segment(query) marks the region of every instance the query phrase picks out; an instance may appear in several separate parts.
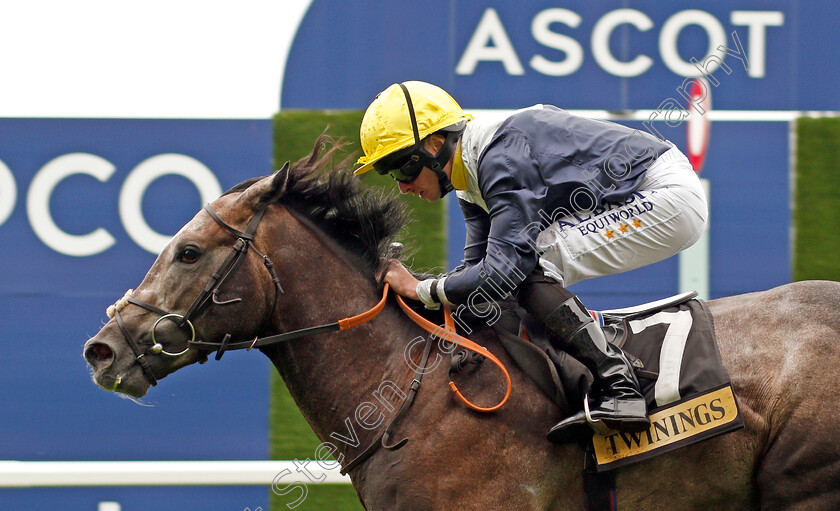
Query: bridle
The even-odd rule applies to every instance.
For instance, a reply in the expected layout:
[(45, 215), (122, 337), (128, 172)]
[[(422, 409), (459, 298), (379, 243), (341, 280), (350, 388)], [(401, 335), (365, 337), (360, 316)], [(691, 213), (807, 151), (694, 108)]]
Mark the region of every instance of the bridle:
[[(151, 329), (152, 344), (140, 344), (134, 339), (120, 315), (120, 307), (114, 307), (114, 317), (126, 341), (134, 353), (137, 363), (152, 386), (157, 385), (157, 379), (146, 357), (147, 353), (176, 357), (186, 354), (191, 348), (207, 352), (216, 352), (215, 359), (220, 360), (225, 351), (241, 349), (249, 350), (312, 335), (349, 329), (371, 320), (381, 312), (386, 304), (389, 286), (385, 283), (381, 300), (372, 308), (358, 315), (342, 319), (336, 322), (292, 331), (242, 342), (230, 343), (231, 333), (226, 333), (220, 343), (212, 343), (196, 339), (196, 330), (191, 320), (213, 304), (221, 306), (239, 302), (242, 298), (220, 301), (217, 297), (221, 286), (241, 265), (250, 249), (262, 259), (274, 285), (274, 303), (270, 311), (275, 310), (280, 293), (284, 293), (269, 256), (260, 252), (253, 244), (256, 231), (264, 215), (267, 206), (256, 211), (243, 233), (224, 222), (208, 204), (203, 207), (219, 225), (237, 238), (228, 255), (184, 314), (172, 313), (126, 294), (126, 303), (133, 304), (160, 315)], [(402, 405), (387, 427), (369, 447), (341, 468), (342, 475), (357, 466), (369, 457), (379, 445), (390, 450), (400, 449), (407, 442), (407, 438), (388, 446), (390, 434), (411, 405), (418, 390), (423, 376), (428, 371), (427, 364), (432, 345), (432, 339), (446, 332), (444, 339), (488, 358), (503, 371), (506, 381), (506, 393), (501, 402), (492, 407), (484, 408), (473, 405), (462, 395), (453, 382), (448, 383), (456, 397), (472, 409), (481, 412), (491, 412), (499, 409), (507, 402), (511, 393), (511, 379), (504, 365), (489, 351), (456, 333), (453, 318), (446, 308), (446, 326), (443, 330), (416, 313), (397, 295), (398, 305), (412, 320), (432, 335), (427, 338), (422, 357)], [(156, 339), (156, 328), (165, 319), (177, 320), (179, 328), (189, 327), (191, 337), (182, 351), (174, 353), (166, 351)]]
[[(240, 231), (225, 223), (208, 204), (203, 207), (217, 224), (237, 238), (229, 253), (218, 269), (213, 274), (203, 290), (195, 299), (184, 314), (169, 312), (146, 302), (127, 295), (126, 301), (162, 316), (154, 323), (151, 332), (152, 344), (139, 344), (133, 337), (123, 321), (118, 308), (114, 309), (114, 317), (126, 341), (134, 353), (136, 361), (152, 386), (157, 385), (157, 380), (146, 357), (147, 353), (178, 357), (195, 348), (210, 352), (217, 351), (216, 360), (220, 359), (226, 349), (239, 349), (237, 344), (228, 346), (231, 334), (226, 334), (221, 343), (207, 343), (196, 339), (196, 330), (191, 320), (208, 308), (211, 303), (222, 306), (239, 302), (242, 298), (220, 301), (218, 297), (219, 289), (224, 283), (242, 264), (250, 249), (261, 258), (272, 280), (275, 292), (273, 310), (276, 306), (279, 295), (284, 292), (280, 283), (273, 264), (267, 255), (260, 252), (253, 244), (255, 234), (267, 208), (260, 208), (251, 218), (245, 231)], [(176, 321), (179, 327), (188, 326), (191, 336), (183, 350), (175, 353), (164, 350), (163, 345), (156, 340), (156, 328), (165, 319)], [(248, 348), (255, 347), (252, 343), (246, 343)]]
[[(196, 330), (191, 320), (212, 304), (221, 306), (239, 302), (241, 298), (222, 301), (218, 300), (218, 293), (221, 286), (240, 266), (250, 249), (261, 257), (275, 288), (274, 304), (270, 310), (275, 310), (279, 294), (285, 293), (281, 286), (273, 264), (267, 255), (260, 252), (253, 244), (255, 233), (265, 212), (265, 208), (258, 210), (251, 218), (244, 232), (233, 228), (222, 220), (208, 204), (204, 208), (219, 225), (238, 238), (228, 255), (202, 291), (184, 314), (172, 313), (133, 297), (128, 292), (125, 301), (161, 315), (151, 329), (152, 344), (141, 344), (135, 341), (119, 313), (119, 307), (114, 308), (114, 317), (126, 341), (134, 353), (137, 363), (152, 386), (157, 385), (157, 379), (146, 357), (148, 353), (173, 357), (181, 356), (191, 349), (197, 349), (207, 353), (216, 352), (215, 360), (220, 360), (225, 351), (259, 348), (307, 336), (350, 329), (374, 318), (385, 306), (389, 285), (384, 286), (382, 299), (371, 309), (358, 315), (342, 319), (333, 323), (304, 328), (266, 337), (256, 337), (252, 340), (230, 343), (231, 335), (227, 332), (220, 343), (208, 342), (196, 338)], [(177, 320), (179, 328), (188, 327), (190, 332), (190, 338), (186, 343), (186, 348), (179, 352), (174, 353), (164, 350), (162, 344), (156, 341), (156, 327), (165, 319)]]

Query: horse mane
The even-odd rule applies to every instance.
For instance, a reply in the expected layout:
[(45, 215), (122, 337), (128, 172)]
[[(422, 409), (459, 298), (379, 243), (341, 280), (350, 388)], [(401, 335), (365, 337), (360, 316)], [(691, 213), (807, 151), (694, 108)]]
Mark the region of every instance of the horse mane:
[[(264, 198), (267, 204), (278, 203), (290, 208), (307, 218), (340, 245), (359, 256), (371, 272), (376, 273), (382, 269), (390, 244), (408, 222), (408, 216), (404, 204), (394, 195), (369, 187), (362, 186), (360, 179), (353, 174), (349, 156), (334, 164), (336, 157), (346, 144), (323, 134), (316, 139), (312, 152), (290, 166), (285, 185), (272, 196)], [(262, 178), (258, 177), (246, 180), (229, 189), (225, 194), (243, 191)]]

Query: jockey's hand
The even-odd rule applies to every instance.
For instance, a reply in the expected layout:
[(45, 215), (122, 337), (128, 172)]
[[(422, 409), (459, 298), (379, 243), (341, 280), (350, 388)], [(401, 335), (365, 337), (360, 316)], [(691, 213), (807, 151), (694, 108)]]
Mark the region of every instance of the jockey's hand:
[(419, 282), (399, 261), (393, 260), (385, 276), (385, 280), (398, 295), (415, 300), (419, 300), (418, 296), (416, 292), (416, 288)]

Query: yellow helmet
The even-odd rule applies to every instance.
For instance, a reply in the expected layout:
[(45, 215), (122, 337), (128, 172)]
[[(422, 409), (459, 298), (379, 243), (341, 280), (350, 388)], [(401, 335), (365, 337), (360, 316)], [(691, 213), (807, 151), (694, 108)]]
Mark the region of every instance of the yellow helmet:
[(360, 129), (361, 144), (364, 154), (356, 163), (362, 165), (355, 170), (356, 175), (367, 172), (381, 159), (402, 149), (413, 146), (429, 135), (448, 127), (468, 121), (471, 117), (465, 114), (455, 100), (444, 90), (434, 85), (420, 81), (409, 81), (399, 84), (393, 84), (378, 95), (365, 112)]

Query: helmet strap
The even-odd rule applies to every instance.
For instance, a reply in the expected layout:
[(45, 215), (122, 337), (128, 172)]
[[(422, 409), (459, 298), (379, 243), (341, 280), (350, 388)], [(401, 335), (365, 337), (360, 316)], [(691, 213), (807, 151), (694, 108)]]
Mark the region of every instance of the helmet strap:
[(436, 174), (440, 188), (440, 196), (443, 197), (448, 193), (454, 190), (454, 188), (449, 177), (444, 171), (444, 167), (450, 160), (457, 142), (461, 133), (457, 132), (446, 133), (445, 141), (438, 151), (436, 155), (432, 155), (421, 145), (416, 152), (420, 157), (425, 166), (431, 170)]
[(438, 182), (440, 187), (440, 197), (444, 197), (448, 193), (454, 190), (454, 187), (451, 182), (450, 178), (446, 175), (444, 171), (438, 167), (437, 169), (433, 169), (438, 178)]

